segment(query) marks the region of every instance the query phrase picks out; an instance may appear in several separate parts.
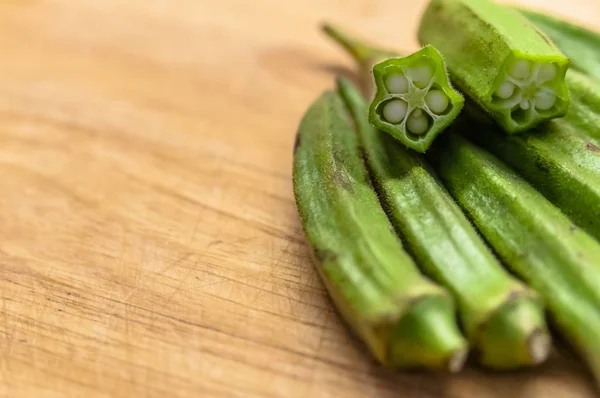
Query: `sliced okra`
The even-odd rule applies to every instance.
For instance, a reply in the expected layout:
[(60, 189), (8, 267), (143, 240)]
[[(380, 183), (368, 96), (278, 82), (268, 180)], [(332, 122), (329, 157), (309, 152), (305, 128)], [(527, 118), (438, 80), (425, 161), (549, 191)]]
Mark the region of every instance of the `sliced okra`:
[(376, 91), (369, 110), (369, 121), (376, 127), (392, 135), (408, 147), (419, 152), (425, 152), (438, 134), (442, 132), (459, 114), (464, 104), (464, 98), (451, 86), (443, 58), (433, 46), (427, 46), (409, 56), (400, 58), (389, 58), (373, 66), (373, 75)]
[(565, 115), (569, 104), (569, 96), (565, 81), (565, 75), (570, 63), (568, 58), (542, 33), (528, 20), (516, 10), (485, 0), (432, 0), (422, 18), (419, 29), (419, 39), (422, 44), (431, 44), (443, 53), (450, 73), (456, 86), (485, 110), (509, 133), (525, 131), (544, 121)]

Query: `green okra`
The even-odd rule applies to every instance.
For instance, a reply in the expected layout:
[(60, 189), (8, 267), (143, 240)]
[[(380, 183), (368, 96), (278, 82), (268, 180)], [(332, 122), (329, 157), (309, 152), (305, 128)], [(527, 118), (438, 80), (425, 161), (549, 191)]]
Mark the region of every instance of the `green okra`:
[(467, 141), (455, 133), (461, 126), (453, 126), (452, 130), (436, 143), (429, 157), (450, 192), (472, 221), (508, 267), (542, 295), (552, 318), (558, 329), (588, 363), (596, 377), (600, 382), (600, 288), (600, 244), (590, 236), (574, 225), (564, 214), (517, 174), (489, 153)]
[(600, 81), (600, 34), (584, 27), (549, 15), (529, 10), (518, 8), (517, 10), (520, 12), (555, 43), (558, 48), (571, 60), (571, 68), (577, 70), (594, 78)]
[(373, 74), (376, 92), (369, 109), (369, 121), (378, 128), (390, 134), (408, 147), (419, 152), (425, 152), (434, 140), (460, 113), (464, 104), (464, 98), (451, 86), (443, 58), (433, 46), (427, 46), (407, 57), (389, 58), (373, 66)]
[(420, 273), (410, 256), (405, 252), (373, 190), (359, 150), (357, 138), (342, 99), (336, 92), (327, 91), (313, 103), (301, 121), (297, 134), (293, 165), (293, 184), (296, 203), (304, 231), (316, 259), (316, 267), (331, 297), (342, 315), (378, 360), (387, 365), (396, 367), (459, 370), (465, 361), (467, 347), (456, 323), (454, 305), (451, 296)]
[(422, 156), (405, 148), (388, 135), (379, 133), (367, 120), (367, 103), (358, 90), (348, 80), (340, 79), (337, 86), (351, 114), (375, 188), (392, 222), (420, 267), (437, 282), (449, 289), (457, 300), (462, 324), (471, 345), (477, 352), (481, 363), (492, 368), (512, 368), (540, 363), (547, 357), (550, 349), (550, 338), (546, 327), (542, 305), (537, 295), (531, 290), (506, 272), (435, 175), (429, 165)]
[(509, 134), (527, 130), (544, 121), (564, 116), (568, 109), (569, 95), (565, 82), (565, 74), (569, 66), (569, 59), (542, 33), (518, 11), (487, 0), (431, 0), (420, 22), (418, 37), (421, 44), (434, 46), (443, 54), (454, 84), (493, 118)]
[(335, 27), (325, 24), (322, 30), (345, 49), (357, 63), (360, 70), (359, 76), (362, 88), (368, 98), (372, 98), (369, 114), (369, 119), (372, 124), (393, 136), (408, 147), (419, 152), (425, 152), (434, 140), (460, 113), (464, 104), (464, 97), (451, 86), (442, 55), (432, 46), (428, 46), (404, 58), (394, 51), (372, 47)]
[(579, 134), (588, 136), (596, 140), (600, 140), (600, 81), (597, 81), (589, 76), (574, 70), (570, 70), (567, 75), (567, 82), (571, 96), (571, 105), (568, 113), (564, 118)]
[[(554, 120), (523, 134), (506, 136), (494, 125), (481, 118), (476, 120), (465, 117), (460, 121), (464, 125), (468, 124), (472, 127), (463, 129), (474, 142), (486, 149), (517, 171), (547, 198), (571, 218), (573, 222), (600, 241), (600, 145), (579, 131), (584, 121), (573, 122), (572, 116)], [(597, 115), (592, 115), (593, 120), (600, 121)], [(573, 114), (581, 115), (581, 111)], [(575, 107), (569, 112), (575, 112)], [(587, 124), (591, 124), (588, 118)]]
[(523, 9), (517, 9), (524, 15), (552, 40), (564, 54), (568, 56), (571, 62), (571, 67), (566, 75), (566, 81), (570, 94), (570, 108), (565, 117), (572, 125), (577, 127), (577, 131), (599, 140), (600, 138), (600, 34), (583, 27), (549, 15)]
[[(486, 134), (472, 135), (472, 138), (523, 174), (532, 184), (590, 234), (600, 239), (600, 156), (600, 143), (585, 137), (600, 138), (600, 86), (585, 76), (574, 70), (569, 70), (567, 76), (572, 97), (571, 108), (564, 118), (555, 119), (536, 127), (535, 131), (507, 136), (480, 117), (480, 122), (487, 127), (471, 130), (475, 132), (486, 131)], [(377, 58), (372, 54), (381, 54), (388, 57), (394, 52), (387, 50), (381, 50), (364, 41), (355, 41), (336, 28), (336, 37), (341, 38), (357, 62), (362, 65), (360, 54), (371, 54), (371, 59)], [(481, 114), (479, 108), (470, 103), (465, 107), (472, 114)], [(361, 52), (352, 49), (360, 46)], [(365, 74), (363, 67), (360, 73)]]

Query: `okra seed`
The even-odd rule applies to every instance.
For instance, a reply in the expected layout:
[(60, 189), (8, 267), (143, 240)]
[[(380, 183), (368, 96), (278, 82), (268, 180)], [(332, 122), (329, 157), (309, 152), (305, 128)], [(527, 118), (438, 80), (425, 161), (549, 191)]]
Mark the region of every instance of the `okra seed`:
[(406, 77), (402, 75), (390, 75), (386, 81), (386, 87), (388, 91), (393, 94), (402, 94), (408, 92), (408, 81)]
[(407, 111), (407, 102), (397, 99), (387, 102), (384, 106), (383, 111), (383, 115), (384, 119), (390, 123), (397, 123), (401, 122), (405, 118)]
[(409, 132), (416, 135), (420, 135), (425, 133), (429, 127), (429, 122), (427, 118), (423, 113), (422, 109), (416, 109), (408, 118), (407, 123), (407, 127)]
[(427, 105), (431, 111), (437, 114), (441, 114), (447, 109), (449, 102), (448, 98), (443, 91), (439, 90), (430, 90), (425, 97), (425, 101)]
[(520, 103), (520, 108), (524, 110), (528, 110), (530, 108), (530, 104), (529, 101), (525, 100), (522, 100)]
[(511, 76), (518, 79), (522, 79), (526, 78), (529, 74), (529, 62), (525, 60), (517, 60), (513, 65), (510, 70), (510, 72), (509, 72)]
[(543, 64), (542, 66), (541, 64), (538, 74), (538, 81), (539, 83), (543, 83), (551, 80), (555, 78), (557, 73), (557, 69), (555, 65), (553, 64)]
[(515, 89), (515, 85), (512, 82), (508, 81), (504, 81), (498, 88), (496, 92), (496, 95), (501, 98), (504, 99), (510, 98), (513, 94)]
[(408, 69), (408, 76), (416, 87), (421, 88), (425, 88), (429, 83), (432, 77), (432, 71), (430, 66), (426, 65), (419, 66)]
[(553, 94), (545, 92), (539, 92), (535, 97), (534, 101), (535, 105), (536, 108), (542, 110), (547, 110), (553, 107), (556, 101), (556, 97)]

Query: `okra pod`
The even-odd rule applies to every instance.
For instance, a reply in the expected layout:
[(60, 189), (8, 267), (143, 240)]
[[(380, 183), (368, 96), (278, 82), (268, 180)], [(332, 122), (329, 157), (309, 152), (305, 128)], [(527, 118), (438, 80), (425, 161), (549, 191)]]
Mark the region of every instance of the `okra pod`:
[(373, 190), (359, 150), (357, 138), (342, 99), (336, 92), (327, 91), (308, 109), (299, 126), (294, 153), (293, 172), (293, 185), (295, 198), (303, 229), (316, 259), (316, 268), (338, 310), (378, 360), (387, 365), (396, 367), (459, 370), (464, 363), (467, 348), (456, 322), (453, 300), (447, 292), (422, 275), (409, 255), (405, 252)]
[(405, 148), (388, 135), (379, 133), (367, 120), (367, 103), (358, 90), (347, 79), (339, 79), (338, 88), (351, 114), (375, 188), (388, 215), (411, 253), (424, 272), (452, 292), (458, 303), (463, 328), (481, 363), (491, 368), (512, 368), (540, 363), (547, 357), (550, 349), (550, 341), (545, 322), (541, 302), (536, 294), (505, 271), (438, 179), (431, 168), (422, 156)]
[(575, 128), (577, 133), (588, 136), (596, 140), (600, 140), (600, 80), (598, 81), (589, 76), (574, 70), (569, 70), (567, 77), (567, 82), (571, 97), (571, 105), (568, 113), (563, 119), (568, 122)]
[(517, 10), (521, 13), (554, 42), (557, 47), (571, 60), (571, 69), (575, 69), (592, 77), (597, 80), (600, 80), (600, 42), (600, 34), (584, 27), (549, 15), (529, 10), (518, 8)]
[(406, 57), (389, 58), (373, 66), (373, 75), (376, 92), (369, 109), (369, 121), (379, 129), (390, 134), (406, 146), (419, 152), (425, 152), (434, 140), (460, 113), (464, 104), (464, 98), (451, 86), (442, 55), (432, 46), (425, 46), (420, 50)]
[(564, 118), (577, 128), (578, 133), (586, 134), (595, 139), (600, 140), (600, 34), (584, 27), (543, 13), (521, 9), (517, 9), (547, 35), (571, 61), (571, 67), (566, 75), (566, 81), (570, 94), (570, 109)]
[(431, 0), (420, 22), (418, 37), (422, 45), (434, 45), (444, 56), (454, 84), (493, 118), (508, 134), (525, 131), (547, 120), (564, 116), (568, 108), (569, 96), (565, 81), (565, 74), (569, 66), (569, 60), (554, 44), (518, 11), (488, 0)]
[(367, 98), (373, 98), (369, 110), (369, 120), (373, 125), (390, 134), (408, 147), (419, 152), (425, 152), (434, 140), (460, 113), (464, 104), (464, 97), (451, 86), (442, 55), (432, 46), (427, 46), (411, 55), (404, 57), (395, 52), (370, 46), (358, 39), (330, 25), (324, 24), (323, 31), (345, 49), (357, 63), (362, 90), (366, 93)]
[(452, 131), (445, 135), (430, 154), (430, 159), (452, 195), (507, 266), (541, 294), (558, 329), (587, 361), (596, 377), (600, 381), (600, 276), (600, 244), (572, 223), (566, 216), (516, 173), (490, 154), (454, 133), (460, 126), (453, 126)]
[[(465, 117), (462, 121), (470, 123), (472, 127), (464, 130), (471, 140), (489, 151), (517, 171), (547, 198), (558, 207), (580, 227), (600, 241), (600, 148), (597, 143), (579, 132), (583, 122), (591, 125), (590, 120), (574, 122), (571, 117), (551, 121), (529, 132), (517, 135), (506, 136), (495, 126), (481, 118), (477, 120), (469, 120)], [(599, 119), (594, 116), (594, 121)]]

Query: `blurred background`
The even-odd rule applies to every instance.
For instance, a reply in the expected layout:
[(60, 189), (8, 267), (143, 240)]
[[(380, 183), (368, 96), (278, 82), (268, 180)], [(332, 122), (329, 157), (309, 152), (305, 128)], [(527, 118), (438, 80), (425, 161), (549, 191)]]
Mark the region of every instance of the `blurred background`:
[[(415, 30), (426, 1), (310, 0), (303, 1), (247, 0), (0, 0), (0, 397), (401, 397), (405, 398), (462, 397), (565, 398), (594, 396), (593, 385), (581, 363), (557, 351), (548, 363), (535, 370), (492, 375), (472, 367), (455, 376), (387, 372), (377, 366), (339, 320), (312, 265), (297, 216), (291, 188), (292, 145), (299, 120), (309, 104), (326, 88), (332, 87), (334, 75), (353, 67), (349, 59), (319, 32), (319, 24), (326, 19), (388, 47), (406, 51), (416, 49)], [(596, 0), (525, 0), (521, 5), (555, 14), (597, 29), (600, 18), (600, 3)]]

